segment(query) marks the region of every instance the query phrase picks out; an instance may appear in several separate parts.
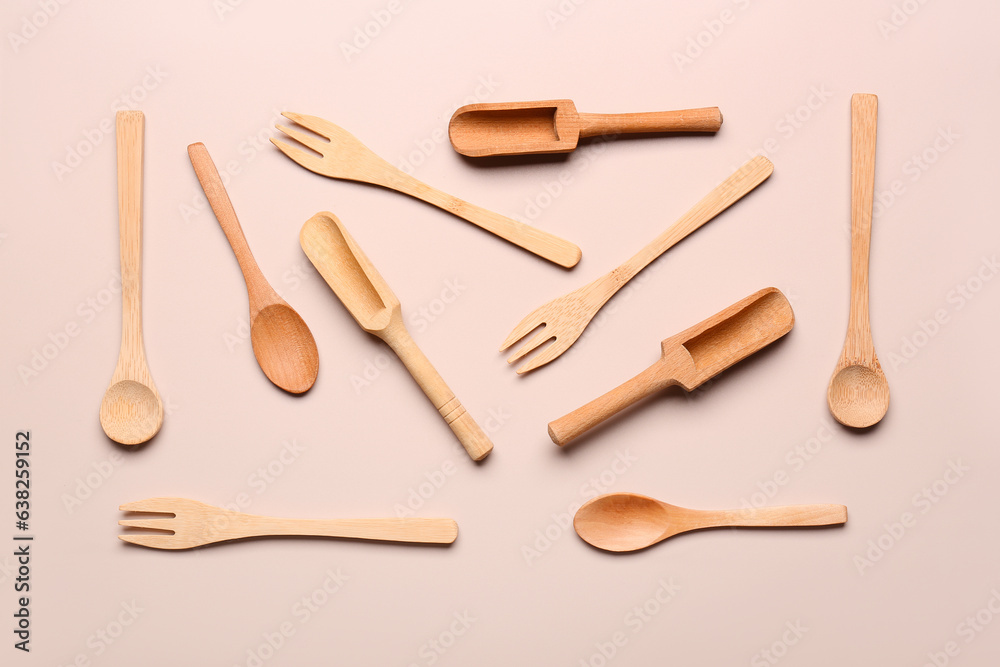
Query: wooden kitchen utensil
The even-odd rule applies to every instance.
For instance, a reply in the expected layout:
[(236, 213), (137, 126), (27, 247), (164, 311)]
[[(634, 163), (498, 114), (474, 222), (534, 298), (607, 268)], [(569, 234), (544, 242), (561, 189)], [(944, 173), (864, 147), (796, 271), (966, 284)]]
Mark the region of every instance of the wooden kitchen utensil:
[(388, 285), (336, 216), (328, 212), (320, 212), (304, 224), (300, 233), (300, 243), (305, 253), (362, 329), (380, 338), (391, 347), (463, 445), (473, 460), (480, 461), (492, 450), (493, 444), (416, 345), (403, 323), (400, 303)]
[(135, 445), (147, 442), (161, 429), (164, 415), (163, 405), (148, 368), (143, 344), (141, 302), (142, 270), (142, 189), (144, 133), (144, 116), (141, 111), (125, 110), (116, 113), (116, 129), (122, 304), (123, 310), (121, 343), (118, 361), (110, 385), (103, 398), (100, 410), (100, 422), (107, 436), (120, 444)]
[(118, 507), (123, 512), (169, 514), (173, 516), (119, 520), (119, 525), (162, 532), (118, 535), (121, 540), (146, 547), (171, 550), (188, 549), (209, 544), (253, 537), (284, 536), (312, 536), (405, 542), (451, 544), (456, 540), (458, 528), (455, 520), (444, 518), (386, 518), (325, 520), (276, 518), (235, 512), (196, 501), (182, 498), (160, 497), (125, 504)]
[(681, 533), (694, 530), (719, 527), (786, 527), (839, 525), (847, 522), (847, 509), (844, 505), (824, 504), (718, 510), (695, 510), (671, 505), (643, 495), (631, 493), (611, 493), (591, 499), (578, 510), (574, 519), (574, 527), (578, 535), (589, 544), (607, 551), (624, 552), (639, 550)]
[(611, 114), (579, 113), (570, 99), (525, 102), (473, 104), (461, 107), (452, 116), (449, 126), (449, 135), (452, 145), (458, 153), (471, 157), (570, 152), (576, 148), (579, 138), (625, 133), (690, 132), (715, 133), (722, 125), (722, 115), (717, 107), (658, 112)]
[(526, 250), (564, 267), (572, 267), (580, 261), (581, 251), (577, 246), (556, 236), (469, 203), (425, 184), (395, 167), (378, 156), (347, 131), (321, 118), (287, 112), (282, 114), (297, 124), (325, 138), (321, 139), (281, 125), (276, 125), (277, 129), (319, 155), (296, 148), (272, 138), (272, 143), (296, 163), (316, 173), (333, 178), (357, 181), (381, 186), (412, 196), (456, 215)]
[(757, 156), (747, 162), (650, 243), (625, 263), (585, 286), (551, 301), (532, 312), (517, 325), (500, 347), (501, 352), (540, 327), (542, 329), (507, 360), (509, 364), (516, 363), (530, 353), (546, 346), (541, 352), (516, 370), (520, 375), (548, 363), (563, 353), (577, 340), (591, 320), (605, 303), (630, 280), (650, 263), (671, 247), (725, 210), (769, 177), (773, 170), (773, 164), (764, 156)]
[(302, 394), (312, 387), (317, 377), (319, 363), (317, 347), (310, 331), (300, 316), (276, 293), (262, 273), (251, 252), (233, 207), (217, 170), (205, 146), (200, 142), (188, 146), (189, 157), (208, 200), (235, 254), (245, 280), (249, 298), (251, 342), (256, 359), (266, 376), (278, 387), (293, 394)]
[(553, 442), (562, 446), (639, 400), (666, 387), (679, 385), (686, 391), (691, 391), (721, 372), (780, 338), (793, 329), (794, 317), (790, 304), (780, 291), (773, 287), (760, 290), (696, 325), (663, 341), (661, 358), (646, 370), (613, 390), (549, 424), (548, 431)]
[(889, 386), (874, 349), (869, 317), (869, 261), (874, 191), (874, 176), (878, 97), (870, 94), (854, 94), (852, 98), (852, 175), (851, 296), (848, 329), (843, 349), (828, 387), (828, 405), (833, 416), (843, 425), (858, 428), (869, 427), (879, 422), (889, 407)]

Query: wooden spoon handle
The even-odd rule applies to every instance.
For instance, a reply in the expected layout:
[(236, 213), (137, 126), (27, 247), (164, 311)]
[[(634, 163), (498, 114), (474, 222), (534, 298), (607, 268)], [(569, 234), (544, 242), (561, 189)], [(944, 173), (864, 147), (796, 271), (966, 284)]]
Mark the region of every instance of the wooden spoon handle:
[(329, 520), (283, 519), (267, 517), (248, 516), (249, 520), (240, 530), (240, 537), (287, 536), (314, 536), (426, 543), (452, 543), (456, 539), (458, 529), (455, 520), (444, 518), (388, 518)]
[(713, 511), (697, 511), (703, 527), (775, 527), (818, 526), (842, 524), (847, 521), (847, 509), (844, 505), (828, 504), (782, 506)]
[(144, 113), (136, 110), (123, 110), (116, 113), (117, 173), (123, 313), (122, 340), (122, 357), (136, 358), (143, 356), (141, 307), (142, 263), (142, 199), (144, 136)]
[(723, 121), (719, 107), (710, 107), (674, 111), (610, 114), (580, 113), (580, 137), (587, 137), (624, 133), (679, 132), (718, 132)]
[(395, 329), (386, 333), (383, 338), (393, 349), (426, 395), (430, 400), (474, 461), (482, 460), (492, 451), (493, 443), (463, 406), (402, 325), (398, 325)]
[(248, 288), (252, 312), (255, 304), (255, 295), (274, 292), (260, 270), (249, 247), (233, 206), (215, 164), (203, 143), (199, 142), (188, 146), (189, 157), (197, 177), (205, 193), (207, 199), (236, 256)]
[(574, 267), (581, 259), (581, 249), (572, 243), (554, 235), (470, 203), (432, 187), (402, 172), (394, 173), (386, 186), (408, 194), (460, 217), (534, 254), (566, 268)]
[(677, 382), (669, 377), (670, 373), (664, 373), (662, 363), (658, 362), (636, 376), (594, 400), (566, 415), (548, 424), (548, 433), (553, 442), (560, 446), (564, 446), (583, 434), (634, 403), (651, 394)]
[[(871, 341), (869, 313), (869, 262), (874, 190), (874, 176), (877, 124), (877, 96), (870, 94), (853, 94), (852, 99), (852, 202), (851, 217), (852, 225), (851, 300), (848, 330), (848, 341), (844, 352), (851, 358), (871, 361), (874, 356), (874, 347)], [(846, 352), (848, 345), (853, 349)]]

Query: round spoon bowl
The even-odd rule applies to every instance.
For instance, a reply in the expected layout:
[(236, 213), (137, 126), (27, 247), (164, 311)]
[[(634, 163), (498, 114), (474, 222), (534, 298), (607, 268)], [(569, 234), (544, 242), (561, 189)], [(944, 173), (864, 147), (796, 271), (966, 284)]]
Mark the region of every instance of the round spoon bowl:
[(150, 440), (161, 429), (164, 414), (162, 402), (156, 392), (149, 387), (134, 380), (122, 380), (109, 387), (103, 398), (100, 411), (101, 426), (109, 438), (123, 445), (137, 445)]
[(864, 365), (856, 364), (841, 368), (831, 379), (828, 391), (828, 404), (832, 414), (841, 424), (856, 428), (866, 428), (878, 423), (886, 413), (889, 405), (889, 389), (887, 380), (880, 368), (872, 368)]
[(308, 327), (296, 311), (285, 303), (268, 305), (258, 313), (251, 324), (251, 342), (257, 361), (267, 377), (276, 385), (289, 393), (300, 394), (311, 388), (317, 378), (319, 361), (316, 343)]
[(574, 518), (574, 527), (579, 536), (591, 545), (605, 550), (620, 552), (642, 549), (661, 541), (667, 532), (668, 512), (659, 501), (649, 497), (628, 493), (613, 493), (593, 499), (582, 506)]

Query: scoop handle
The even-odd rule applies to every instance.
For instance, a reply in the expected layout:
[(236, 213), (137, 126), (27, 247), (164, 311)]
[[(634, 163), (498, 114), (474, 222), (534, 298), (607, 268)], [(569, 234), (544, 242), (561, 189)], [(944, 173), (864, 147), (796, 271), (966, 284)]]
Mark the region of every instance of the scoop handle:
[(678, 132), (704, 132), (713, 133), (719, 130), (723, 121), (722, 115), (718, 107), (709, 107), (683, 110), (637, 113), (608, 114), (580, 113), (580, 137), (589, 137), (613, 134), (630, 133)]
[(492, 451), (493, 443), (468, 412), (424, 354), (417, 346), (403, 325), (397, 323), (378, 335), (389, 344), (453, 432), (474, 461), (482, 460)]

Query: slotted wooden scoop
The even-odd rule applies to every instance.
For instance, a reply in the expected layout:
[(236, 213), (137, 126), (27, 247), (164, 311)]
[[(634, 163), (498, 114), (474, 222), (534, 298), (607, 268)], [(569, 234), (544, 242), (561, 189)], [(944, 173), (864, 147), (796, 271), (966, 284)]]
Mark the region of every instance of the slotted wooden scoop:
[(688, 132), (715, 133), (721, 128), (722, 116), (717, 107), (657, 112), (613, 114), (579, 113), (571, 99), (466, 105), (456, 110), (449, 124), (449, 134), (452, 145), (459, 154), (476, 157), (568, 152), (575, 149), (580, 138), (625, 133)]

